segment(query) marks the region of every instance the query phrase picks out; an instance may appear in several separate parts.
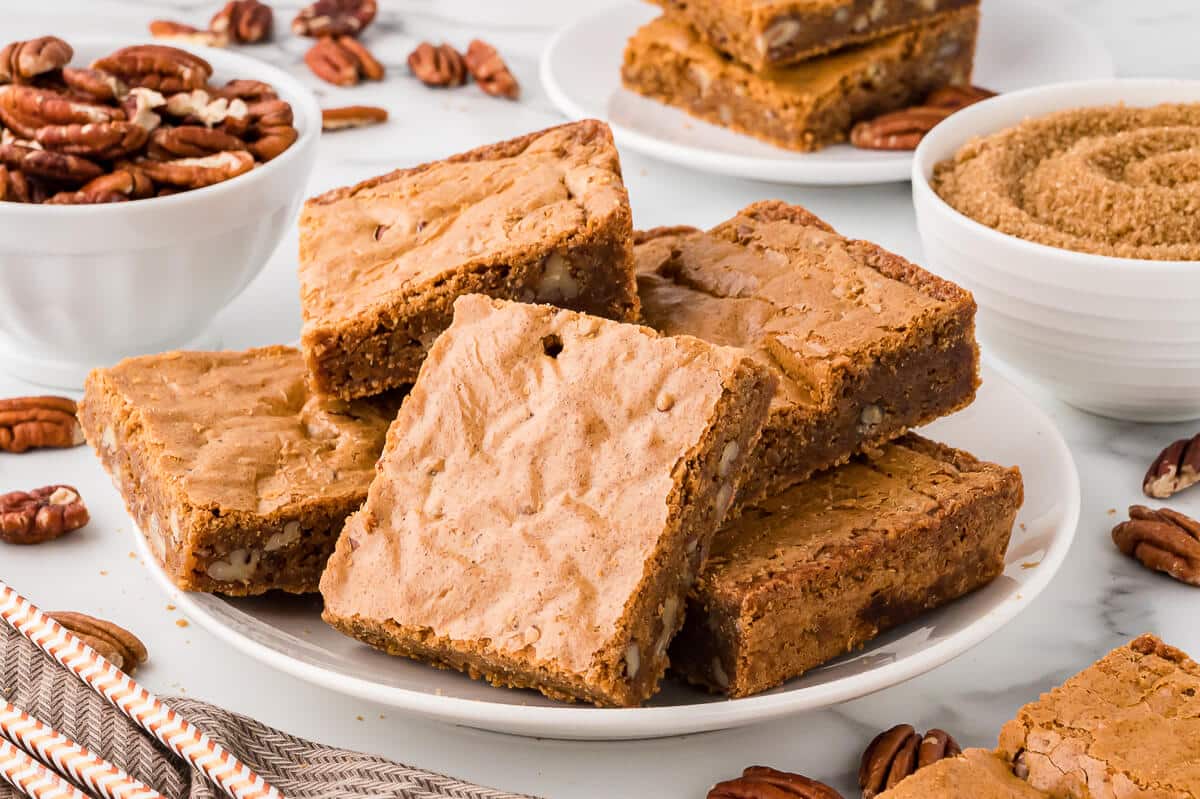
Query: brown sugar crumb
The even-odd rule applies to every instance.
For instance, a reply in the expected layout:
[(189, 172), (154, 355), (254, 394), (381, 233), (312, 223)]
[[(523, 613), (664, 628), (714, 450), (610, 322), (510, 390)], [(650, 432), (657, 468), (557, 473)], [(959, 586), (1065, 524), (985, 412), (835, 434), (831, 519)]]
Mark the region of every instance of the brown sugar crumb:
[(177, 627), (184, 628), (189, 627), (189, 622), (185, 619), (178, 619), (175, 623)]
[(1160, 261), (1200, 260), (1200, 158), (1200, 102), (1140, 108), (1112, 106), (1068, 110), (1025, 121), (1004, 131), (968, 142), (953, 158), (936, 165), (932, 182), (935, 190), (949, 205), (976, 221), (1019, 238), (1064, 249), (1102, 255)]

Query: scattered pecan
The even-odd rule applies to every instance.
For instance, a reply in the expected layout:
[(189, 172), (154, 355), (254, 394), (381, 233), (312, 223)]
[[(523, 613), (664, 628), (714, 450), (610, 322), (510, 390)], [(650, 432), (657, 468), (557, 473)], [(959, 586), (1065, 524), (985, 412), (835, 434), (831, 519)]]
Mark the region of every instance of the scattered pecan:
[(27, 83), (37, 76), (60, 69), (68, 63), (73, 56), (73, 49), (62, 39), (52, 36), (45, 36), (30, 40), (13, 42), (0, 49), (0, 83)]
[(864, 149), (891, 150), (912, 150), (935, 126), (955, 112), (995, 94), (979, 87), (966, 87), (948, 86), (931, 93), (924, 104), (888, 113), (856, 124), (851, 130), (850, 141), (854, 146)]
[(840, 793), (829, 786), (801, 775), (777, 770), (761, 766), (753, 766), (745, 769), (742, 777), (717, 784), (707, 793), (707, 799), (843, 799)]
[(201, 157), (225, 151), (246, 149), (242, 140), (217, 129), (189, 125), (177, 127), (159, 128), (151, 134), (149, 147), (147, 153), (151, 159), (158, 161), (167, 161), (176, 159)]
[(147, 143), (148, 133), (144, 127), (129, 121), (109, 121), (111, 122), (62, 125), (48, 125), (38, 129), (35, 140), (47, 150), (111, 161), (139, 150)]
[(334, 37), (321, 37), (305, 55), (305, 62), (316, 76), (330, 83), (341, 86), (351, 86), (357, 84), (361, 78), (372, 80), (381, 80), (384, 73), (384, 66), (360, 43), (351, 36), (338, 36)]
[(200, 188), (227, 180), (249, 171), (254, 165), (254, 157), (247, 151), (227, 151), (197, 158), (187, 158), (161, 162), (147, 161), (139, 165), (154, 182), (181, 188), (191, 189)]
[(931, 729), (923, 736), (919, 735), (911, 725), (901, 724), (881, 733), (872, 741), (863, 754), (858, 775), (863, 799), (870, 799), (894, 786), (917, 770), (945, 758), (960, 755), (962, 750), (952, 736), (940, 729)]
[(341, 35), (356, 35), (362, 32), (373, 20), (377, 12), (376, 0), (317, 0), (300, 11), (292, 22), (292, 31), (300, 36), (319, 37)]
[(144, 644), (137, 636), (115, 623), (78, 612), (56, 611), (47, 614), (116, 667), (130, 674), (148, 659), (148, 652)]
[(407, 63), (414, 76), (427, 86), (438, 87), (456, 87), (465, 83), (467, 75), (466, 63), (463, 56), (454, 48), (446, 43), (436, 46), (428, 42), (423, 42), (408, 56)]
[(271, 36), (273, 24), (273, 13), (270, 7), (256, 0), (231, 0), (211, 18), (209, 26), (210, 31), (238, 43), (256, 43), (268, 40)]
[(171, 93), (202, 88), (207, 82), (212, 73), (212, 67), (207, 61), (184, 50), (162, 45), (136, 45), (121, 49), (92, 63), (91, 67), (114, 74), (132, 86), (144, 87), (167, 93)]
[(125, 97), (129, 91), (128, 87), (116, 76), (98, 69), (64, 67), (61, 74), (66, 86), (80, 96), (99, 103), (118, 101)]
[(149, 32), (154, 38), (210, 47), (226, 47), (229, 43), (229, 35), (211, 30), (197, 28), (188, 24), (169, 20), (154, 20), (149, 23)]
[(1200, 522), (1171, 509), (1156, 510), (1143, 506), (1130, 506), (1129, 511), (1130, 520), (1117, 525), (1112, 532), (1114, 542), (1123, 554), (1136, 559), (1148, 568), (1165, 573), (1181, 582), (1200, 587)]
[(33, 545), (56, 539), (87, 524), (89, 520), (88, 511), (78, 492), (72, 486), (60, 485), (50, 485), (28, 492), (16, 491), (0, 495), (0, 541), (10, 544)]
[(84, 442), (82, 430), (76, 418), (76, 403), (69, 398), (53, 396), (33, 396), (0, 399), (0, 450), (18, 454), (29, 449), (47, 447), (61, 448), (78, 446)]
[(476, 39), (470, 42), (464, 58), (466, 66), (482, 90), (487, 94), (515, 100), (519, 95), (519, 85), (505, 63), (494, 48), (481, 40)]
[(345, 107), (322, 109), (322, 130), (328, 132), (379, 124), (387, 121), (388, 113), (386, 109), (373, 106), (349, 106)]
[(1144, 478), (1143, 489), (1147, 496), (1155, 498), (1167, 498), (1195, 484), (1200, 481), (1200, 433), (1191, 438), (1175, 441), (1163, 450), (1152, 463)]

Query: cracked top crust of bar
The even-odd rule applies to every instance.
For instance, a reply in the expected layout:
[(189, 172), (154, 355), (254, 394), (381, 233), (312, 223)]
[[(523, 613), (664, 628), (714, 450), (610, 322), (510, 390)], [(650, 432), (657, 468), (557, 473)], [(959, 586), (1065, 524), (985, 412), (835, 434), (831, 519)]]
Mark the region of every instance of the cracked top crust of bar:
[(1151, 635), (1144, 635), (1115, 651), (1021, 710), (1001, 732), (1000, 747), (1011, 760), (1022, 752), (1031, 784), (1056, 796), (1083, 797), (1144, 797), (1148, 799), (1194, 799), (1200, 796), (1200, 666), (1188, 656)]
[[(174, 352), (128, 359), (111, 368), (95, 370), (89, 377), (84, 401), (102, 407), (108, 394), (121, 418), (105, 418), (104, 425), (129, 425), (133, 438), (161, 480), (177, 485), (193, 506), (266, 515), (281, 509), (364, 491), (374, 474), (374, 464), (393, 416), (381, 401), (346, 402), (314, 396), (309, 392), (301, 354), (288, 347), (270, 347), (242, 352)], [(100, 430), (88, 432), (97, 448), (113, 445)]]
[(831, 470), (761, 502), (718, 533), (701, 579), (702, 591), (771, 591), (777, 579), (789, 585), (816, 582), (841, 560), (862, 558), (872, 539), (886, 540), (896, 531), (925, 523), (971, 500), (974, 495), (992, 494), (1005, 481), (1021, 482), (1018, 471), (975, 460), (972, 456), (914, 435), (907, 435), (870, 456), (859, 456), (835, 470)]
[(535, 660), (581, 673), (609, 643), (663, 536), (671, 511), (668, 500), (713, 423), (719, 401), (749, 362), (742, 353), (688, 337), (661, 337), (649, 329), (540, 305), (527, 305), (467, 295), (456, 300), (453, 325), (435, 343), (392, 429), (365, 507), (350, 519), (321, 582), (327, 610), (338, 616), (386, 620), (458, 641), (482, 641), (494, 651), (514, 654), (530, 646)]
[(662, 228), (637, 234), (636, 259), (644, 317), (648, 325), (669, 335), (690, 334), (718, 344), (743, 348), (781, 376), (772, 411), (796, 407), (828, 407), (838, 400), (844, 374), (867, 369), (884, 353), (902, 347), (917, 331), (963, 309), (973, 312), (974, 302), (969, 293), (868, 242), (846, 239), (805, 209), (774, 201), (753, 204), (706, 233), (692, 228)]
[(878, 795), (876, 799), (935, 799), (939, 797), (950, 799), (1049, 799), (1049, 795), (1037, 790), (1016, 776), (1010, 764), (992, 752), (980, 749), (967, 749), (958, 757), (946, 758), (921, 768), (891, 789)]
[(484, 264), (506, 264), (584, 237), (629, 204), (609, 127), (597, 120), (584, 120), (478, 149), (440, 161), (397, 171), (352, 186), (336, 189), (307, 201), (301, 218), (300, 275), (303, 313), (306, 325), (331, 324), (414, 295), (456, 271)]

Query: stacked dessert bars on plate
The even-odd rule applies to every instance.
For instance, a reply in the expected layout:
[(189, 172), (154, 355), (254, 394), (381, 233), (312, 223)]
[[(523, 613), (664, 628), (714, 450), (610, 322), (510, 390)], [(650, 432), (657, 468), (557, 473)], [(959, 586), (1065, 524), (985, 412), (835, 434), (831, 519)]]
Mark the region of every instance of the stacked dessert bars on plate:
[(635, 706), (655, 694), (667, 668), (710, 690), (741, 696), (768, 689), (862, 644), (884, 630), (985, 584), (999, 574), (1021, 493), (1020, 474), (906, 432), (970, 403), (978, 386), (973, 301), (968, 293), (871, 243), (846, 239), (806, 210), (778, 202), (756, 203), (708, 232), (684, 226), (635, 234), (616, 151), (606, 125), (584, 120), (333, 191), (309, 201), (301, 219), (302, 344), (237, 353), (173, 353), (132, 359), (92, 373), (80, 412), (85, 431), (167, 573), (182, 589), (237, 594), (322, 591), (328, 623), (378, 648), (507, 685), (608, 706)]
[(970, 84), (979, 18), (979, 0), (661, 0), (663, 15), (641, 28), (627, 44), (622, 72), (624, 84), (633, 91), (680, 108), (696, 116), (789, 149), (809, 152), (846, 139), (854, 122), (918, 103), (938, 87)]

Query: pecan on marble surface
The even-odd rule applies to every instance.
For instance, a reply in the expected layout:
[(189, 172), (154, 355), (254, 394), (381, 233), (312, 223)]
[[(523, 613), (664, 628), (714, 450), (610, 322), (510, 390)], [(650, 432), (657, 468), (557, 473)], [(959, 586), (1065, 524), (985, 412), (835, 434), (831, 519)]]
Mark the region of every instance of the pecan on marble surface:
[(753, 766), (745, 769), (742, 777), (716, 784), (707, 795), (707, 799), (843, 799), (840, 793), (829, 786), (801, 775), (777, 770), (761, 766)]
[(387, 121), (388, 113), (386, 109), (364, 105), (322, 109), (322, 130), (328, 132), (379, 124)]
[(210, 19), (209, 29), (215, 34), (226, 37), (234, 42), (247, 44), (265, 41), (271, 38), (273, 23), (273, 12), (270, 6), (256, 0), (230, 0)]
[(15, 491), (0, 495), (0, 540), (10, 544), (33, 545), (56, 539), (87, 524), (89, 520), (88, 510), (79, 494), (73, 487), (65, 485), (50, 485), (27, 492)]
[(1115, 526), (1112, 532), (1113, 541), (1122, 553), (1137, 560), (1147, 568), (1164, 573), (1184, 583), (1200, 588), (1200, 522), (1172, 509), (1154, 509), (1136, 505), (1129, 508), (1130, 519)]
[(894, 786), (917, 770), (947, 757), (954, 757), (961, 753), (961, 748), (952, 736), (940, 729), (931, 729), (923, 736), (918, 734), (912, 725), (900, 724), (879, 734), (867, 747), (860, 762), (859, 779), (863, 799), (870, 799)]
[(471, 40), (464, 58), (466, 65), (472, 76), (484, 92), (490, 95), (503, 97), (514, 100), (519, 97), (520, 89), (517, 81), (494, 47), (481, 40)]
[(1200, 481), (1200, 433), (1191, 438), (1175, 441), (1164, 449), (1151, 464), (1144, 478), (1143, 491), (1149, 497), (1162, 499), (1167, 498), (1195, 484)]
[(218, 48), (228, 46), (230, 40), (228, 35), (211, 30), (198, 28), (185, 23), (169, 20), (158, 19), (150, 22), (148, 26), (149, 33), (157, 39)]
[(292, 31), (300, 36), (317, 37), (340, 35), (355, 36), (362, 32), (374, 19), (377, 12), (377, 0), (318, 0), (300, 10), (292, 23)]
[(85, 442), (82, 431), (76, 417), (76, 403), (69, 398), (53, 396), (31, 396), (4, 399), (0, 399), (0, 451), (19, 453), (36, 448), (61, 448), (77, 446)]
[(452, 46), (445, 43), (436, 46), (428, 42), (423, 42), (408, 55), (407, 63), (414, 76), (427, 86), (436, 87), (456, 87), (464, 84), (467, 78), (467, 69), (464, 57)]
[(362, 79), (373, 80), (382, 80), (385, 71), (383, 65), (359, 42), (349, 35), (323, 37), (305, 54), (305, 62), (316, 76), (327, 82), (340, 86), (354, 86)]

